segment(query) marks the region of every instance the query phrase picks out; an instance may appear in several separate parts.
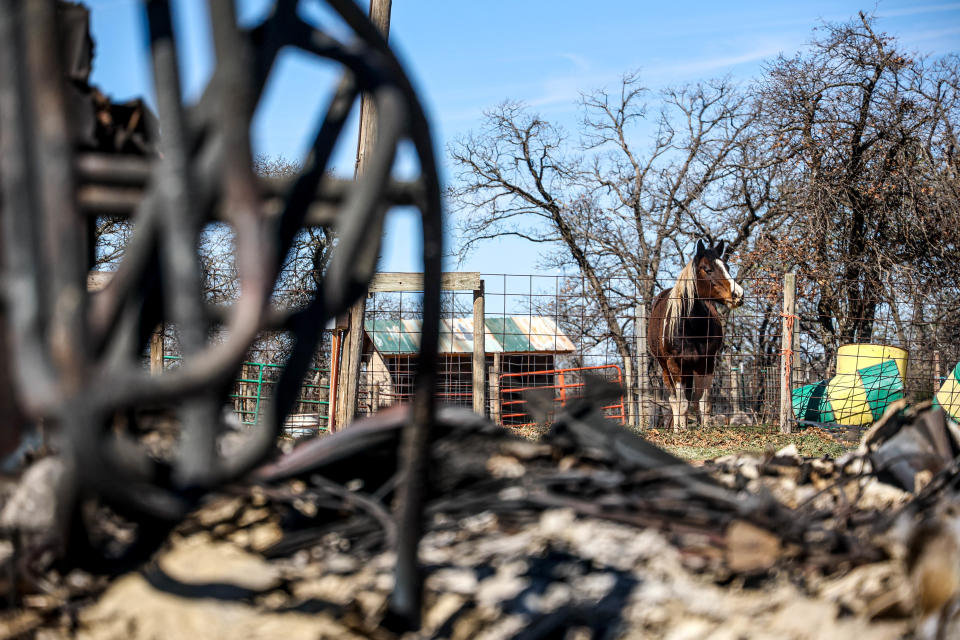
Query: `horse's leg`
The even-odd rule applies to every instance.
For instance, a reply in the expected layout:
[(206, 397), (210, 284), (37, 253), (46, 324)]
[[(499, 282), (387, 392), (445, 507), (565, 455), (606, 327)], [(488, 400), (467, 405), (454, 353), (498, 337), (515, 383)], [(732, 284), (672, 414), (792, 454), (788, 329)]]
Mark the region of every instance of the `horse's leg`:
[(662, 369), (662, 376), (664, 383), (664, 389), (671, 409), (670, 416), (670, 423), (666, 427), (674, 431), (676, 428), (676, 422), (678, 410), (676, 402), (675, 385), (674, 381), (666, 365), (667, 364), (663, 364)]
[(707, 374), (699, 374), (695, 375), (695, 393), (698, 403), (701, 424), (707, 427), (712, 409), (711, 400), (711, 391), (713, 375), (711, 372)]
[(676, 400), (676, 405), (674, 411), (674, 432), (680, 432), (686, 429), (687, 414), (689, 409), (689, 402), (688, 398), (689, 388), (689, 381), (678, 375), (675, 381), (674, 393)]
[(703, 425), (704, 423), (702, 413), (702, 398), (704, 391), (702, 384), (702, 374), (693, 374), (692, 379), (693, 382), (690, 397), (691, 403), (696, 403), (699, 424)]

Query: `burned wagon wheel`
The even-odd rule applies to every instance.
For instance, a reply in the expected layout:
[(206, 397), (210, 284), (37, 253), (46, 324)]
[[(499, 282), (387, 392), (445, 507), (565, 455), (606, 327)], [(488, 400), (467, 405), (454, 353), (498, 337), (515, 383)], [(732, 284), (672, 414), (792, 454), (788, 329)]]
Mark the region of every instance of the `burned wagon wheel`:
[[(133, 520), (175, 522), (207, 491), (244, 475), (272, 452), (326, 320), (344, 311), (363, 294), (374, 273), (386, 211), (397, 202), (415, 205), (422, 214), (425, 281), (423, 337), (414, 417), (404, 442), (406, 479), (400, 500), (410, 507), (400, 523), (416, 543), (418, 488), (423, 472), (422, 453), (433, 411), (431, 394), (437, 345), (441, 235), (439, 186), (427, 120), (404, 71), (378, 32), (351, 0), (328, 0), (352, 33), (345, 43), (298, 17), (298, 0), (277, 0), (270, 15), (252, 30), (238, 28), (232, 0), (209, 0), (217, 67), (199, 103), (186, 107), (180, 96), (176, 46), (168, 0), (149, 0), (146, 5), (161, 133), (161, 157), (142, 166), (75, 154), (71, 148), (57, 49), (57, 13), (54, 1), (4, 3), (0, 9), (0, 150), (2, 157), (5, 265), (15, 374), (20, 396), (32, 416), (57, 422), (74, 460), (78, 495), (95, 497), (123, 509)], [(340, 65), (342, 73), (333, 98), (320, 119), (305, 168), (280, 195), (279, 214), (265, 214), (262, 191), (252, 172), (248, 129), (279, 52), (288, 46)], [(257, 333), (266, 329), (291, 331), (295, 343), (267, 418), (236, 453), (226, 456), (216, 449), (226, 391)], [(86, 292), (88, 246), (85, 231), (90, 218), (106, 211), (95, 199), (79, 202), (77, 185), (140, 188), (132, 215), (135, 230), (109, 286), (94, 295)], [(278, 313), (271, 309), (271, 294), (296, 233), (305, 225), (332, 223), (338, 240), (328, 269), (305, 308)], [(240, 296), (226, 308), (210, 308), (202, 293), (202, 269), (195, 245), (204, 223), (222, 220), (234, 229)], [(335, 143), (361, 93), (370, 96), (376, 106), (378, 139), (370, 163), (356, 182), (335, 181), (326, 176)], [(176, 416), (181, 436), (171, 460), (149, 457), (138, 442), (112, 427), (114, 416), (141, 407), (166, 408)], [(143, 368), (142, 353), (150, 334), (161, 321), (177, 325), (184, 365), (153, 377)], [(408, 183), (390, 180), (398, 144), (409, 139), (419, 159), (420, 175)], [(317, 214), (316, 203), (339, 205), (333, 221)], [(225, 327), (223, 342), (210, 341), (207, 333), (216, 322)], [(397, 572), (415, 572), (401, 560)]]

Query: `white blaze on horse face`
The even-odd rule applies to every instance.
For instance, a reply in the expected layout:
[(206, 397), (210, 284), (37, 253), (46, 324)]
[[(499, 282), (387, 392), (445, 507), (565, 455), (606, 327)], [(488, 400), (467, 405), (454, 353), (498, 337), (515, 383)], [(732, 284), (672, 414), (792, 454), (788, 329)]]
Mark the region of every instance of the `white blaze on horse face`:
[(744, 292), (741, 286), (737, 283), (733, 279), (722, 260), (716, 259), (715, 263), (721, 274), (727, 279), (732, 298), (733, 306), (738, 306), (742, 303)]

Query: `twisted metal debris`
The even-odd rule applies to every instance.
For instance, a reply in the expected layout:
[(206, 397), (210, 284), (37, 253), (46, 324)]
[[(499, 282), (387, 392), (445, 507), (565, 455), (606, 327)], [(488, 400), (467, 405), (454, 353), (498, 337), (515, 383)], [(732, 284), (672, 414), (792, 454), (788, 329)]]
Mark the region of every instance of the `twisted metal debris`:
[[(146, 9), (160, 128), (160, 158), (144, 160), (77, 152), (71, 138), (71, 114), (66, 107), (55, 0), (13, 0), (0, 4), (0, 170), (3, 192), (3, 267), (13, 375), (21, 403), (31, 418), (56, 423), (74, 463), (71, 505), (92, 498), (110, 505), (138, 524), (141, 547), (152, 549), (164, 524), (176, 522), (208, 491), (243, 476), (272, 452), (325, 323), (364, 294), (375, 269), (385, 213), (394, 204), (413, 204), (422, 214), (425, 282), (423, 336), (415, 406), (401, 446), (402, 481), (397, 492), (398, 559), (393, 611), (414, 625), (419, 608), (416, 551), (426, 467), (422, 456), (433, 415), (432, 390), (438, 333), (441, 236), (439, 185), (427, 121), (410, 81), (378, 32), (351, 0), (327, 0), (352, 33), (346, 42), (298, 17), (299, 0), (277, 0), (266, 20), (250, 29), (238, 28), (233, 0), (209, 0), (217, 67), (197, 104), (185, 105), (180, 92), (178, 53), (168, 0), (147, 0)], [(300, 175), (292, 183), (262, 188), (251, 171), (249, 124), (281, 50), (290, 47), (340, 65), (342, 73), (332, 100), (317, 121), (311, 152)], [(295, 343), (268, 416), (234, 454), (224, 456), (217, 447), (227, 389), (253, 339), (265, 328), (290, 331)], [(271, 310), (271, 293), (294, 237), (304, 225), (331, 223), (339, 238), (328, 270), (309, 304), (298, 310)], [(229, 308), (211, 309), (204, 300), (197, 240), (203, 225), (215, 219), (228, 223), (234, 231), (240, 296)], [(354, 182), (332, 180), (325, 174), (349, 114), (362, 92), (376, 105), (378, 141), (367, 170)], [(91, 252), (88, 229), (97, 215), (131, 215), (136, 227), (121, 263), (104, 291), (90, 294), (85, 287)], [(174, 411), (182, 434), (173, 460), (151, 458), (127, 430), (115, 428), (114, 417), (146, 406)], [(151, 334), (163, 321), (176, 324), (184, 358), (181, 367), (152, 377), (140, 359)], [(409, 139), (418, 156), (421, 175), (408, 183), (390, 180), (398, 143)], [(225, 339), (214, 343), (207, 338), (214, 323), (223, 326)]]

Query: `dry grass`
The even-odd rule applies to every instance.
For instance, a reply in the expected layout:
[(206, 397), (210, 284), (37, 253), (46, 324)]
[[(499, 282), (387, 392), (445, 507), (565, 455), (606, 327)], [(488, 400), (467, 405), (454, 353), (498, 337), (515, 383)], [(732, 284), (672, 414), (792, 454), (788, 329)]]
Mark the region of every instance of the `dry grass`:
[[(844, 443), (835, 435), (825, 429), (809, 428), (790, 434), (782, 434), (775, 425), (755, 425), (751, 426), (695, 428), (679, 433), (658, 429), (643, 429), (636, 433), (679, 457), (689, 460), (706, 460), (737, 453), (762, 453), (775, 451), (791, 444), (796, 446), (800, 455), (812, 457), (839, 457), (851, 446)], [(548, 424), (535, 424), (508, 428), (518, 435), (531, 440), (537, 440), (550, 429)]]
[(768, 425), (739, 427), (714, 427), (689, 430), (679, 433), (651, 428), (640, 433), (643, 437), (680, 457), (690, 460), (705, 460), (736, 453), (762, 453), (775, 451), (791, 444), (795, 445), (800, 455), (812, 457), (839, 457), (850, 447), (826, 429), (808, 428), (789, 434), (782, 434), (777, 427)]

